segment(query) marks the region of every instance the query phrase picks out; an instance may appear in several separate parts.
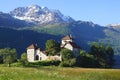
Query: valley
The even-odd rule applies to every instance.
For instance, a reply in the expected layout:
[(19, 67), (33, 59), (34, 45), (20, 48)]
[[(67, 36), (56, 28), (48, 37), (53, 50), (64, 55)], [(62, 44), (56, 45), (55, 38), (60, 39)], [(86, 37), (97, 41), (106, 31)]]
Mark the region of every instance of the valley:
[(31, 5), (33, 6), (25, 7), (19, 7), (8, 13), (5, 13), (1, 12), (0, 15), (0, 48), (8, 47), (12, 48), (16, 48), (18, 52), (18, 57), (20, 57), (21, 53), (26, 51), (26, 47), (31, 44), (34, 43), (38, 43), (38, 44), (44, 51), (46, 41), (50, 39), (55, 39), (53, 40), (59, 41), (62, 37), (66, 35), (71, 34), (82, 49), (89, 51), (90, 49), (90, 47), (93, 42), (97, 42), (105, 45), (109, 45), (112, 46), (115, 52), (115, 55), (120, 55), (120, 33), (120, 29), (119, 25), (115, 25), (103, 26), (96, 24), (92, 22), (87, 21), (83, 21), (79, 20), (77, 21), (72, 18), (68, 16), (64, 16), (59, 10), (53, 10), (49, 9), (46, 7), (41, 7), (37, 5)]

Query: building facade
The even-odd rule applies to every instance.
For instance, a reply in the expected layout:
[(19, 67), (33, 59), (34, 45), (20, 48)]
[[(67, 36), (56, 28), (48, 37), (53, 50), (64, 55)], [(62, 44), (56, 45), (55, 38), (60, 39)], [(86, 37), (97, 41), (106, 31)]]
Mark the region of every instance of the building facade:
[(61, 56), (60, 55), (48, 56), (47, 55), (44, 50), (43, 52), (37, 45), (33, 44), (27, 47), (27, 58), (28, 62), (33, 62), (47, 60), (60, 60), (61, 62)]
[(39, 61), (48, 59), (47, 58), (47, 56), (44, 51), (41, 50), (37, 45), (33, 44), (31, 45), (27, 48), (27, 60), (30, 62)]

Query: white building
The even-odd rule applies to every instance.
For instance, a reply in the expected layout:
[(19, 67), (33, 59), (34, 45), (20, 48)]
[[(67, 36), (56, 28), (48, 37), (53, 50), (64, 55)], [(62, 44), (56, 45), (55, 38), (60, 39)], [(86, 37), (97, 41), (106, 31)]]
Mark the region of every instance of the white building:
[[(44, 50), (43, 52), (37, 45), (33, 44), (27, 47), (27, 58), (28, 62), (32, 62), (46, 60), (60, 60), (61, 62), (61, 55), (60, 54), (52, 56), (47, 56), (47, 55)], [(69, 36), (64, 36), (66, 37), (62, 38), (61, 44), (61, 48), (65, 48), (70, 50), (73, 51), (75, 57), (78, 57), (79, 55), (80, 47), (75, 44), (77, 43), (73, 42), (73, 40), (72, 36), (68, 35)]]
[(30, 45), (27, 49), (27, 60), (30, 62), (38, 61), (42, 60), (46, 60), (47, 58), (47, 56), (44, 51), (41, 50), (37, 45), (34, 44)]
[(80, 52), (80, 47), (78, 46), (77, 45), (73, 40), (72, 36), (70, 35), (63, 37), (62, 40), (61, 44), (61, 48), (65, 48), (70, 50), (73, 51), (75, 57), (78, 57)]
[(28, 62), (33, 62), (45, 60), (61, 60), (61, 56), (60, 55), (48, 56), (47, 55), (44, 50), (43, 52), (37, 45), (33, 44), (28, 47), (27, 48), (27, 58)]

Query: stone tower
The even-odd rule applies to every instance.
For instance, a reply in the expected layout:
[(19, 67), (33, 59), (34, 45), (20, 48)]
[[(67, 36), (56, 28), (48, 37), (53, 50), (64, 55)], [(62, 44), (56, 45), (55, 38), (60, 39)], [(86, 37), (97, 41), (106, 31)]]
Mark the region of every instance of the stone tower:
[(27, 48), (27, 60), (30, 62), (34, 62), (35, 58), (36, 57), (34, 57), (36, 52), (37, 46), (38, 45), (33, 44), (28, 47)]

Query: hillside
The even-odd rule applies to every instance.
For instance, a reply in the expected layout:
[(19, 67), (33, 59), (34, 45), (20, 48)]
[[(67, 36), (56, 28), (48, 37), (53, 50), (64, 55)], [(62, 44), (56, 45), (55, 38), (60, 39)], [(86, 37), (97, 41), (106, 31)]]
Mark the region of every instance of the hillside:
[[(29, 38), (30, 36), (33, 40), (34, 38), (36, 39), (35, 41), (36, 41), (35, 43), (39, 43), (41, 40), (35, 37), (37, 37), (40, 35), (41, 35), (40, 37), (45, 39), (45, 41), (49, 38), (46, 37), (48, 36), (52, 38), (54, 38), (54, 39), (59, 41), (62, 39), (56, 39), (60, 36), (61, 37), (62, 35), (62, 37), (69, 34), (73, 34), (72, 35), (77, 43), (84, 49), (87, 50), (89, 50), (89, 47), (91, 43), (95, 41), (106, 45), (110, 45), (114, 48), (115, 52), (115, 54), (119, 54), (120, 49), (119, 46), (120, 48), (119, 42), (120, 38), (119, 36), (120, 32), (114, 29), (108, 28), (109, 27), (104, 27), (94, 24), (90, 22), (76, 21), (78, 22), (68, 23), (70, 24), (66, 23), (68, 24), (63, 23), (62, 25), (62, 23), (58, 24), (52, 24), (44, 26), (38, 26), (30, 27), (18, 28), (16, 33), (20, 36), (19, 37), (20, 38), (22, 36), (26, 36), (23, 38)], [(0, 34), (1, 36), (5, 35), (7, 38), (3, 37), (2, 40), (7, 41), (8, 41), (9, 45), (9, 46), (13, 44), (14, 42), (15, 44), (14, 40), (12, 40), (8, 37), (13, 37), (13, 39), (17, 37), (18, 37), (18, 36), (13, 36), (17, 34), (12, 34), (12, 32), (8, 31), (4, 32), (2, 29), (6, 30), (9, 28), (3, 28), (0, 30), (1, 34)], [(45, 43), (46, 42), (41, 42), (41, 46), (45, 45)], [(22, 39), (18, 39), (15, 41), (18, 42)], [(21, 43), (25, 43), (23, 39), (21, 42)], [(4, 43), (3, 44), (5, 43), (0, 40), (0, 43)], [(47, 36), (44, 36), (44, 34), (47, 34)], [(49, 35), (55, 36), (53, 37), (49, 36)], [(29, 44), (31, 41), (29, 40), (28, 39)], [(22, 50), (24, 46), (21, 46)], [(6, 45), (7, 47), (6, 43), (4, 46)], [(5, 33), (8, 32), (10, 33)], [(16, 31), (15, 29), (14, 31)], [(34, 37), (33, 39), (32, 37)], [(9, 41), (10, 39), (11, 41)], [(34, 40), (33, 42), (34, 44)], [(45, 37), (42, 37), (43, 36)], [(2, 45), (1, 46), (2, 48)]]
[(120, 44), (119, 40), (120, 40), (119, 34), (120, 36), (120, 30), (119, 32), (117, 28), (117, 30), (113, 28), (109, 27), (106, 27), (95, 24), (91, 22), (81, 21), (75, 21), (71, 23), (65, 23), (67, 24), (63, 23), (51, 24), (44, 26), (35, 26), (31, 28), (27, 28), (27, 30), (31, 30), (36, 31), (39, 33), (45, 33), (53, 35), (59, 35), (63, 36), (65, 35), (72, 34), (72, 35), (77, 43), (81, 46), (82, 46), (83, 49), (88, 50), (89, 50), (90, 45), (94, 42), (98, 42), (106, 45), (110, 45), (114, 48), (115, 52), (115, 54), (119, 55), (120, 53), (119, 54), (120, 48), (118, 47), (120, 47), (119, 43)]
[(47, 40), (52, 39), (58, 40), (59, 41), (60, 40), (60, 36), (56, 36), (48, 34), (38, 33), (34, 31), (26, 30), (15, 30), (7, 28), (0, 28), (0, 48), (8, 47), (12, 48), (16, 48), (18, 52), (18, 57), (20, 57), (20, 54), (23, 52), (25, 52), (27, 47), (32, 44), (32, 43), (37, 44), (43, 49), (45, 48), (45, 44)]
[(28, 23), (24, 21), (17, 19), (6, 13), (0, 12), (0, 26), (3, 27), (16, 28), (24, 27), (29, 26), (33, 25), (30, 23)]

